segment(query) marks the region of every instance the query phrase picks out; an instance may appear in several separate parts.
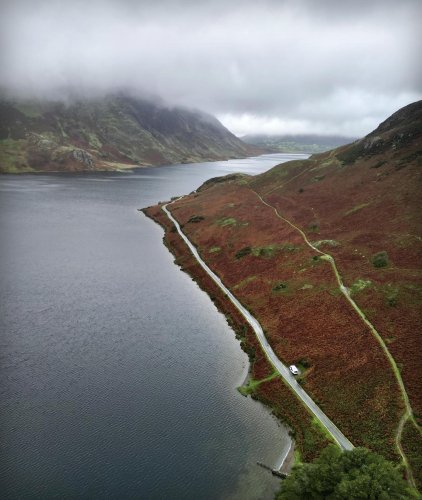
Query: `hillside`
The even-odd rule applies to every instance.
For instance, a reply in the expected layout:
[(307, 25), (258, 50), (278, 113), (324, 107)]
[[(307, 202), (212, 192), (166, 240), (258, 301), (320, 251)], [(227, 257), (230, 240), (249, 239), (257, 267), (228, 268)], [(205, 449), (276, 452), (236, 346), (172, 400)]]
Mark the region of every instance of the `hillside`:
[[(208, 264), (260, 322), (274, 351), (287, 364), (297, 364), (302, 370), (300, 381), (310, 395), (354, 444), (366, 446), (393, 460), (399, 460), (403, 452), (410, 465), (406, 472), (422, 483), (422, 442), (420, 428), (422, 417), (422, 392), (420, 382), (422, 355), (422, 226), (420, 217), (422, 149), (422, 104), (421, 100), (398, 111), (371, 133), (359, 141), (303, 160), (285, 163), (255, 177), (240, 174), (209, 180), (195, 192), (170, 205), (172, 213)], [(243, 334), (243, 341), (254, 353), (253, 378), (262, 381), (253, 385), (255, 396), (268, 404), (294, 428), (301, 452), (307, 459), (316, 447), (311, 431), (305, 432), (298, 416), (288, 415), (291, 404), (281, 381), (270, 377), (271, 372), (248, 334)], [(199, 273), (167, 226), (166, 242), (178, 254), (178, 262), (195, 277)], [(148, 209), (147, 213), (164, 225), (162, 214), (159, 206)], [(341, 291), (331, 262), (331, 256), (346, 290)], [(365, 324), (346, 296), (355, 302), (368, 320)], [(242, 332), (242, 318), (235, 320), (237, 331)], [(381, 338), (369, 328), (370, 323)], [(387, 349), (393, 361), (386, 356)]]
[(357, 138), (338, 136), (328, 136), (304, 134), (305, 135), (261, 135), (257, 134), (243, 136), (242, 140), (247, 143), (254, 146), (270, 150), (271, 152), (286, 153), (318, 153), (333, 149), (333, 148), (354, 142)]
[(127, 168), (145, 165), (155, 165), (214, 160), (248, 156), (254, 152), (252, 148), (244, 143), (223, 127), (217, 119), (204, 113), (175, 107), (168, 107), (161, 103), (133, 98), (121, 94), (99, 99), (74, 100), (70, 103), (39, 101), (0, 101), (0, 172), (10, 172), (108, 170)]

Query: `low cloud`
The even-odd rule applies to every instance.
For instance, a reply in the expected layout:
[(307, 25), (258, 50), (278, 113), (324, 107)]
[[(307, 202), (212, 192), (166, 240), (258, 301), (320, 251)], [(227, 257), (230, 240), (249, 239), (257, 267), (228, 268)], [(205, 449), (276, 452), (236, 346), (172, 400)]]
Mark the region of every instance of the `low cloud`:
[(127, 89), (140, 95), (157, 94), (170, 103), (203, 109), (218, 116), (223, 123), (239, 135), (256, 132), (291, 133), (309, 132), (363, 135), (398, 108), (422, 97), (417, 24), (422, 15), (422, 3), (415, 0), (363, 2), (359, 0), (340, 2), (329, 0), (314, 2), (305, 0), (231, 1), (211, 0), (203, 3), (186, 0), (67, 2), (56, 0), (16, 0), (2, 6), (1, 25), (2, 49), (0, 63), (0, 84), (10, 95), (60, 98), (71, 92), (100, 95), (120, 89)]

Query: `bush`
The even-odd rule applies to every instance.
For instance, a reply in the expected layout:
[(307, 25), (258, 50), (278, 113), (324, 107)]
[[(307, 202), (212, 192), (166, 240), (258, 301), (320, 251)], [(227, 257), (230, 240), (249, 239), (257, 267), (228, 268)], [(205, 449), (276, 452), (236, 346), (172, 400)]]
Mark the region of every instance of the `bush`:
[(311, 363), (307, 358), (303, 358), (298, 361), (298, 364), (304, 367), (305, 368), (310, 368), (311, 364)]
[(195, 215), (189, 218), (188, 223), (197, 223), (203, 220), (204, 220), (204, 218), (203, 216)]
[(286, 290), (288, 285), (285, 283), (281, 282), (274, 286), (272, 290), (275, 291), (279, 291)]
[(373, 168), (375, 169), (379, 168), (387, 163), (386, 160), (381, 160), (379, 161), (371, 167), (369, 168)]
[(373, 255), (371, 260), (374, 267), (379, 268), (386, 267), (388, 264), (388, 255), (386, 251), (381, 251), (374, 255)]
[(235, 255), (237, 259), (239, 259), (247, 255), (251, 254), (252, 250), (253, 249), (249, 246), (247, 246), (238, 251)]

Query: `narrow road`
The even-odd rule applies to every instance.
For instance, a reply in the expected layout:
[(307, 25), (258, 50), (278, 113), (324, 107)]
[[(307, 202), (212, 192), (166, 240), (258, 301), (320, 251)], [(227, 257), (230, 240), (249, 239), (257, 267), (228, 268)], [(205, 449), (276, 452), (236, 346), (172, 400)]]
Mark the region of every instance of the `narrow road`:
[(352, 444), (316, 404), (298, 383), (287, 367), (279, 359), (269, 344), (265, 336), (261, 325), (237, 299), (223, 283), (219, 277), (212, 271), (202, 259), (194, 245), (190, 241), (181, 229), (179, 224), (169, 211), (166, 205), (161, 206), (163, 210), (175, 226), (179, 234), (185, 242), (193, 255), (201, 266), (226, 295), (228, 298), (252, 327), (259, 341), (262, 348), (270, 362), (276, 370), (295, 393), (314, 415), (342, 449), (347, 450), (351, 450), (354, 448)]

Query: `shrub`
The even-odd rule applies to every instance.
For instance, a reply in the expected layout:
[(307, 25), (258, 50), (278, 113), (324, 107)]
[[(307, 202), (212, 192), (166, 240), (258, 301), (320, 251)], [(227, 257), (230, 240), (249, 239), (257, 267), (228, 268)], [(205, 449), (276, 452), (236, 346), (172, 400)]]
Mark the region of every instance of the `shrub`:
[(311, 362), (306, 358), (303, 358), (298, 361), (298, 364), (304, 367), (305, 368), (309, 368), (311, 366)]
[(204, 218), (203, 216), (195, 215), (189, 218), (188, 223), (197, 223), (203, 220), (204, 220)]
[(373, 255), (371, 259), (372, 263), (374, 267), (379, 268), (386, 267), (388, 264), (388, 255), (386, 251), (382, 251)]
[(308, 228), (310, 232), (318, 232), (319, 230), (319, 224), (315, 222), (310, 224), (309, 224)]
[(263, 257), (272, 257), (274, 254), (278, 249), (278, 245), (273, 244), (265, 247), (255, 247), (251, 249), (254, 256)]
[(282, 291), (287, 289), (288, 285), (286, 283), (280, 282), (274, 286), (272, 290), (275, 291)]
[(250, 246), (247, 246), (238, 251), (235, 255), (237, 259), (239, 259), (247, 255), (251, 254), (252, 250)]
[(386, 160), (381, 160), (379, 161), (375, 164), (372, 166), (370, 167), (376, 169), (381, 167), (382, 166), (387, 163)]

